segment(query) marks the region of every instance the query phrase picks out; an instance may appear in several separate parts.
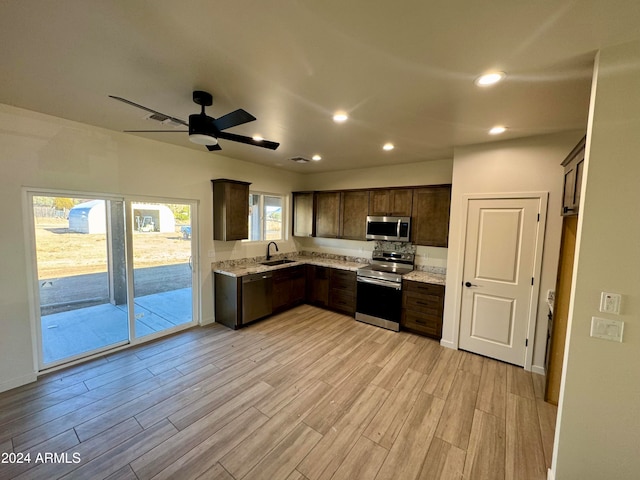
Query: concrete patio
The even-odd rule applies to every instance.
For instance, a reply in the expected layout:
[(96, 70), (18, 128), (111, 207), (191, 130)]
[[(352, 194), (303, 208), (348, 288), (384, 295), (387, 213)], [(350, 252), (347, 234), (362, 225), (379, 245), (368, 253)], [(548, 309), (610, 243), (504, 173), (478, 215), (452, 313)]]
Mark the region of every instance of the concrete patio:
[[(110, 303), (104, 303), (95, 305), (41, 316), (42, 327), (43, 363), (47, 364), (76, 355), (128, 340), (129, 332), (127, 317), (127, 305), (114, 305)], [(181, 288), (142, 296), (135, 298), (135, 334), (137, 338), (190, 322), (192, 318), (192, 295), (191, 288)]]

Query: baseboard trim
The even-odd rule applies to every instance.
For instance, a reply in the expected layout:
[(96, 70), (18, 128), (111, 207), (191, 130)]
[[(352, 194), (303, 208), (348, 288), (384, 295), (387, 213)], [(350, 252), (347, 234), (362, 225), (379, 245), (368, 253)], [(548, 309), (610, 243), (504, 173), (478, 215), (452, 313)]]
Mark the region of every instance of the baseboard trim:
[(458, 349), (456, 345), (453, 342), (445, 340), (441, 340), (440, 343), (440, 345), (446, 348), (457, 350)]
[(0, 383), (0, 392), (4, 392), (36, 381), (38, 377), (36, 373), (32, 371), (32, 373), (6, 381)]
[(549, 467), (547, 474), (547, 480), (555, 480), (555, 475), (554, 471), (550, 468)]
[(531, 369), (532, 373), (540, 374), (541, 375), (545, 376), (546, 374), (545, 368), (541, 366), (533, 365)]

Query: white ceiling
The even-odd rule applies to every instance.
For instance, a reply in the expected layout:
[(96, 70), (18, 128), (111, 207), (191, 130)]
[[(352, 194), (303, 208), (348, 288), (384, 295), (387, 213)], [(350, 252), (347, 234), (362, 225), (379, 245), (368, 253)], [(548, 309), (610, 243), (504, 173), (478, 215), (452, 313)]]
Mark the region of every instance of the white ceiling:
[[(282, 144), (276, 151), (221, 140), (222, 155), (299, 172), (318, 172), (452, 157), (453, 146), (586, 128), (591, 72), (595, 52), (602, 47), (640, 38), (640, 2), (636, 0), (489, 0), (388, 1), (372, 0), (263, 1), (233, 0), (121, 0), (85, 1), (3, 0), (0, 4), (0, 102), (114, 130), (163, 128), (157, 123), (145, 119), (145, 112), (107, 98), (114, 94), (183, 120), (200, 108), (191, 102), (192, 89), (208, 90), (214, 96), (214, 105), (206, 111), (215, 118), (241, 107), (257, 116), (257, 121), (228, 130), (233, 133), (262, 136)], [(477, 88), (472, 81), (480, 74), (495, 69), (508, 72), (504, 83), (485, 89)], [(204, 150), (188, 141), (186, 133), (146, 134), (149, 138)], [(287, 160), (295, 156), (310, 157), (318, 152), (324, 160), (302, 165)], [(350, 121), (338, 126), (330, 116), (340, 108), (350, 113)], [(487, 130), (498, 123), (510, 128), (499, 138), (487, 136)], [(389, 153), (380, 149), (384, 142), (393, 142), (397, 148)], [(216, 153), (207, 153), (215, 163)]]

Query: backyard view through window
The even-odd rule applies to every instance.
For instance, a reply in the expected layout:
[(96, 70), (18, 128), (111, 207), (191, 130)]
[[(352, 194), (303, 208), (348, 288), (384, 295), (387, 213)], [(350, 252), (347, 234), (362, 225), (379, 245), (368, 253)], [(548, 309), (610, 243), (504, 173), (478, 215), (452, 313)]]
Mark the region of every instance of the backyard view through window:
[[(192, 321), (192, 273), (191, 204), (126, 202), (122, 199), (49, 196), (30, 195), (33, 212), (41, 352), (41, 367), (54, 365), (113, 347), (125, 344), (135, 338), (163, 331)], [(125, 227), (128, 221), (131, 230), (129, 238)]]
[(282, 219), (283, 217), (283, 197), (274, 195), (254, 193), (250, 193), (249, 198), (249, 241), (272, 240), (282, 240), (284, 236)]

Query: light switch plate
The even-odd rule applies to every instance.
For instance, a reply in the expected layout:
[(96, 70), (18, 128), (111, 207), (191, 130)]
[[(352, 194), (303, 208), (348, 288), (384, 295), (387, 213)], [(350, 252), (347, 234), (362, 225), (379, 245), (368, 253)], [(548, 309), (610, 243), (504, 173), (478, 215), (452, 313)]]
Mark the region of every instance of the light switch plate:
[(616, 342), (622, 342), (624, 322), (618, 320), (608, 319), (597, 317), (592, 317), (590, 336)]
[(600, 306), (599, 311), (603, 313), (620, 314), (621, 302), (621, 295), (613, 293), (605, 292), (601, 292)]

